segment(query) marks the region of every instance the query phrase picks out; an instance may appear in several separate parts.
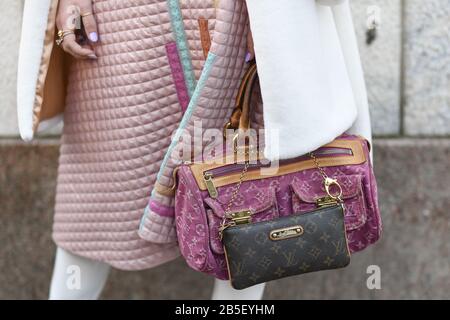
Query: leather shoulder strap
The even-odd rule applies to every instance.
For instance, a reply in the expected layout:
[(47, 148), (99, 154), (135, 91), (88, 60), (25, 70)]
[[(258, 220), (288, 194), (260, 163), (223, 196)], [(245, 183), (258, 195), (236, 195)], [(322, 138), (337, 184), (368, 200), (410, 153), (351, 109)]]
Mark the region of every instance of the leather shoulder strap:
[[(241, 128), (245, 129), (249, 127), (249, 123), (245, 126), (244, 122), (249, 122), (250, 107), (250, 100), (252, 95), (252, 91), (256, 81), (257, 77), (257, 72), (256, 63), (252, 63), (243, 76), (236, 98), (234, 111), (233, 109), (229, 122), (226, 124), (224, 129), (236, 129)], [(244, 114), (244, 119), (241, 118)], [(243, 127), (240, 126), (243, 125)]]
[(250, 122), (251, 104), (251, 100), (256, 82), (258, 78), (257, 69), (255, 68), (253, 72), (252, 71), (247, 81), (247, 84), (242, 101), (242, 111), (239, 124), (239, 129), (246, 130), (250, 128)]

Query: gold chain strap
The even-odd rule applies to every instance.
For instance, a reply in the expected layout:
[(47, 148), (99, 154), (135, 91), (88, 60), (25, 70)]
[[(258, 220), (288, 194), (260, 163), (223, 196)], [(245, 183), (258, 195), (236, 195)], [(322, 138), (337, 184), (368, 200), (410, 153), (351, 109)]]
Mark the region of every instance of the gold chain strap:
[(225, 210), (225, 218), (230, 215), (231, 207), (237, 195), (238, 194), (244, 178), (248, 170), (249, 165), (249, 161), (247, 160), (246, 159), (245, 164), (243, 170), (240, 175), (239, 181), (234, 190)]
[[(221, 240), (222, 238), (222, 232), (228, 227), (234, 224), (230, 222), (226, 223), (228, 218), (231, 213), (231, 208), (238, 194), (244, 179), (249, 167), (249, 159), (245, 159), (244, 167), (240, 175), (239, 181), (235, 187), (229, 200), (226, 209), (225, 209), (223, 218), (219, 230), (219, 235)], [(250, 154), (247, 150), (244, 155), (249, 157)]]
[[(342, 189), (337, 180), (329, 177), (324, 170), (320, 165), (318, 160), (315, 154), (313, 152), (309, 153), (309, 154), (322, 177), (323, 177), (325, 190), (330, 198), (338, 202), (342, 202)], [(240, 175), (239, 181), (236, 185), (233, 191), (224, 213), (219, 232), (220, 239), (222, 239), (222, 234), (225, 229), (230, 226), (235, 225), (231, 222), (226, 223), (231, 213), (231, 208), (235, 199), (237, 196), (249, 167), (249, 161), (250, 160), (246, 159), (244, 167)], [(332, 194), (330, 189), (334, 184), (338, 189), (338, 193)], [(246, 152), (245, 156), (250, 156), (247, 150)]]
[(309, 154), (313, 161), (316, 167), (319, 171), (325, 181), (328, 177), (329, 178), (328, 176), (320, 165), (319, 166), (318, 160), (314, 153), (313, 152), (309, 153)]
[[(320, 166), (317, 158), (313, 152), (309, 153), (309, 154), (313, 161), (316, 167), (319, 171), (324, 180), (324, 184), (325, 190), (329, 197), (334, 200), (338, 202), (342, 202), (342, 189), (337, 180), (329, 177), (321, 166)], [(332, 194), (331, 190), (331, 186), (335, 185), (338, 189), (338, 191), (336, 194)]]

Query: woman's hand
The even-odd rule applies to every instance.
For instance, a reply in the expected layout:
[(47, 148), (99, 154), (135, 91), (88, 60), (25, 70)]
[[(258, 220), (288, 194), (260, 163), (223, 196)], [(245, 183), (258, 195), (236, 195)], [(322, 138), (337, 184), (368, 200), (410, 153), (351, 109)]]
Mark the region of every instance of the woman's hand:
[[(56, 22), (58, 30), (65, 31), (71, 30), (75, 32), (73, 33), (65, 35), (63, 40), (60, 45), (64, 51), (79, 59), (97, 59), (93, 46), (99, 39), (98, 35), (97, 24), (92, 10), (92, 0), (60, 0), (57, 15)], [(80, 28), (82, 24), (83, 29)]]

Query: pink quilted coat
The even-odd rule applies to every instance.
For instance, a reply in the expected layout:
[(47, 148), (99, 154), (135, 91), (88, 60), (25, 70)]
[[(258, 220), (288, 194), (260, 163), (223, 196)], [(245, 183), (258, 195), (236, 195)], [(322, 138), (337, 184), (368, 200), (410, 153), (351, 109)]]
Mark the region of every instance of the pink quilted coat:
[[(245, 0), (92, 0), (101, 40), (96, 47), (97, 61), (74, 61), (54, 45), (56, 14), (59, 0), (26, 0), (24, 16), (32, 19), (33, 25), (22, 33), (21, 56), (19, 60), (18, 93), (19, 126), (23, 139), (30, 140), (38, 129), (45, 129), (63, 117), (64, 129), (61, 141), (53, 232), (53, 237), (57, 245), (78, 255), (105, 262), (119, 269), (132, 270), (146, 269), (174, 259), (179, 255), (174, 222), (174, 197), (171, 189), (173, 169), (179, 164), (172, 156), (179, 148), (178, 138), (186, 131), (192, 134), (194, 125), (201, 121), (202, 129), (216, 128), (220, 130), (230, 115), (238, 87), (245, 68), (246, 42), (249, 22)], [(258, 128), (263, 123), (260, 93), (257, 88), (253, 101), (255, 105), (252, 126)], [(26, 50), (28, 43), (41, 43), (33, 50)], [(49, 17), (44, 23), (35, 18), (41, 14)], [(32, 98), (19, 92), (33, 92)]]
[[(48, 39), (43, 58), (47, 65), (47, 73), (41, 86), (43, 102), (34, 109), (34, 125), (63, 111), (51, 108), (48, 100), (64, 99), (64, 125), (60, 152), (53, 233), (53, 238), (57, 245), (78, 255), (105, 262), (117, 268), (129, 270), (146, 269), (176, 258), (179, 254), (175, 235), (173, 215), (173, 196), (164, 191), (172, 184), (172, 172), (176, 164), (170, 160), (170, 154), (177, 146), (170, 138), (177, 129), (191, 130), (195, 120), (202, 119), (204, 128), (222, 128), (233, 107), (233, 102), (245, 65), (248, 18), (244, 0), (223, 0), (219, 2), (211, 0), (158, 0), (120, 1), (93, 1), (101, 40), (96, 49), (98, 61), (71, 61), (53, 43), (57, 1), (51, 1), (47, 35)], [(61, 71), (63, 66), (69, 71), (64, 75)], [(46, 93), (51, 88), (55, 94)], [(67, 83), (67, 91), (61, 85)], [(59, 92), (67, 92), (62, 98)]]

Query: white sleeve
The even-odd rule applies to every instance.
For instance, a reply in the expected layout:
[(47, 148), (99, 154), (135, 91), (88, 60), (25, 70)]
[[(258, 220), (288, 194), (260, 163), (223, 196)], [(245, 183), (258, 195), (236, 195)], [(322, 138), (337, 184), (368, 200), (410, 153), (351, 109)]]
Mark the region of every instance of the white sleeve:
[(358, 45), (350, 8), (348, 1), (346, 3), (340, 6), (336, 6), (332, 8), (334, 18), (345, 61), (348, 74), (352, 86), (357, 112), (357, 117), (351, 128), (347, 131), (348, 133), (362, 135), (371, 142), (372, 137), (368, 98), (363, 70), (359, 52)]
[(356, 108), (353, 94), (333, 17), (331, 8), (319, 5), (313, 0), (247, 0), (247, 4), (252, 32), (264, 107), (264, 121), (266, 144), (264, 155), (271, 160), (291, 158), (311, 151), (331, 141), (351, 127), (356, 117)]
[(317, 3), (321, 5), (328, 6), (332, 6), (339, 5), (343, 3), (348, 0), (316, 0)]

